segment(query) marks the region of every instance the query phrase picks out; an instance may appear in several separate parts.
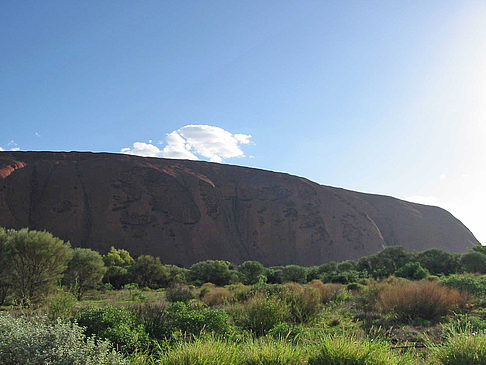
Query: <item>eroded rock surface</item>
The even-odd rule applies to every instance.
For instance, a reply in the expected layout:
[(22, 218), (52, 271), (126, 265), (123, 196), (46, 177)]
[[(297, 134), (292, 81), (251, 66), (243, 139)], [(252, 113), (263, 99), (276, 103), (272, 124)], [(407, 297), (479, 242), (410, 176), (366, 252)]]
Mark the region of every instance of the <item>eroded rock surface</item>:
[(106, 252), (111, 245), (129, 250), (133, 255), (146, 254), (160, 256), (163, 262), (186, 265), (206, 259), (224, 259), (237, 263), (251, 259), (270, 265), (287, 264), (316, 265), (332, 260), (354, 259), (378, 252), (388, 245), (401, 245), (409, 249), (422, 250), (435, 247), (448, 251), (464, 251), (478, 242), (471, 232), (458, 220), (441, 208), (411, 203), (390, 197), (366, 194), (320, 185), (299, 177), (262, 170), (206, 162), (149, 158), (107, 153), (15, 152), (0, 152), (0, 227), (45, 229), (77, 246), (88, 247)]

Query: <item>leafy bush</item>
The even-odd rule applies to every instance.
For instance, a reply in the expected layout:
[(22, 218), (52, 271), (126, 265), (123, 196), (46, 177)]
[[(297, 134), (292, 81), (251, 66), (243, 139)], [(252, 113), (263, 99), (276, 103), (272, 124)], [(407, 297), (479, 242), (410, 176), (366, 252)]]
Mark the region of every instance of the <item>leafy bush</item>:
[(73, 251), (73, 256), (69, 262), (68, 266), (63, 278), (63, 284), (69, 286), (76, 295), (79, 300), (86, 291), (86, 290), (96, 288), (101, 282), (106, 270), (102, 256), (96, 251), (85, 248), (75, 248)]
[(304, 267), (296, 265), (288, 265), (282, 268), (282, 274), (283, 282), (288, 282), (305, 283), (307, 280), (307, 269)]
[(486, 365), (486, 335), (483, 333), (476, 335), (470, 332), (466, 332), (464, 333), (454, 333), (450, 335), (448, 339), (444, 344), (436, 346), (433, 351), (435, 360), (440, 364), (445, 365)]
[(189, 273), (190, 279), (196, 284), (201, 284), (209, 282), (219, 286), (223, 286), (229, 284), (232, 276), (232, 272), (230, 269), (230, 264), (228, 261), (214, 260), (207, 260), (205, 261), (199, 262), (191, 266)]
[(274, 296), (270, 297), (266, 297), (262, 295), (257, 295), (244, 303), (232, 308), (232, 314), (236, 324), (254, 333), (255, 335), (260, 336), (265, 334), (272, 328), (278, 324), (285, 321), (289, 318), (290, 312), (288, 304), (280, 298)]
[(303, 286), (293, 283), (285, 285), (290, 289), (286, 295), (285, 300), (288, 304), (290, 312), (290, 320), (296, 323), (303, 323), (308, 322), (314, 318), (319, 312), (321, 308), (321, 298), (317, 290), (310, 286)]
[(191, 289), (187, 285), (181, 284), (175, 284), (173, 285), (167, 289), (166, 294), (167, 300), (170, 302), (185, 302), (185, 303), (192, 299), (194, 299), (194, 295)]
[(443, 316), (459, 309), (465, 305), (467, 299), (460, 294), (457, 290), (448, 288), (434, 282), (426, 281), (418, 282), (405, 282), (400, 285), (391, 285), (382, 291), (379, 295), (381, 306), (384, 311), (396, 314), (399, 318), (409, 320), (419, 318), (430, 320), (436, 320)]
[(278, 340), (290, 341), (291, 342), (295, 341), (303, 333), (302, 328), (291, 325), (284, 322), (277, 325), (268, 331), (268, 335)]
[(185, 335), (196, 336), (204, 332), (219, 334), (224, 335), (230, 332), (231, 328), (228, 315), (224, 310), (213, 310), (202, 307), (192, 307), (181, 302), (176, 302), (169, 305), (166, 310), (146, 313), (143, 319), (147, 330), (151, 337), (160, 340), (173, 340), (175, 332), (180, 332)]
[(442, 281), (442, 283), (448, 287), (463, 291), (478, 297), (481, 298), (486, 296), (486, 277), (482, 276), (477, 276), (470, 274), (461, 274), (463, 275), (455, 274), (457, 275), (452, 275)]
[(105, 341), (97, 342), (92, 338), (86, 338), (82, 328), (76, 324), (59, 322), (51, 324), (39, 319), (14, 318), (5, 314), (0, 314), (0, 363), (4, 365), (15, 365), (19, 364), (30, 365), (50, 364), (55, 365), (75, 364), (82, 365), (120, 365), (129, 363), (122, 356), (110, 349), (109, 343)]
[(90, 336), (94, 335), (102, 339), (107, 339), (115, 345), (117, 349), (125, 353), (131, 353), (141, 348), (149, 346), (150, 341), (143, 325), (138, 323), (136, 316), (133, 312), (127, 309), (109, 306), (104, 308), (97, 308), (89, 307), (84, 309), (77, 315), (75, 319), (79, 325), (86, 328), (86, 334)]
[(47, 303), (48, 318), (52, 321), (56, 320), (58, 318), (66, 320), (72, 316), (73, 309), (77, 301), (76, 297), (71, 293), (58, 290), (58, 292), (48, 298)]
[(242, 282), (247, 285), (252, 285), (257, 283), (262, 275), (264, 275), (265, 269), (261, 263), (257, 261), (247, 261), (239, 265), (237, 269), (239, 273)]
[(378, 341), (360, 340), (354, 338), (344, 337), (332, 337), (323, 339), (322, 347), (319, 353), (309, 359), (308, 365), (384, 365), (415, 364), (412, 358), (405, 354), (400, 355), (393, 353), (389, 346), (382, 342)]
[(477, 251), (472, 251), (463, 255), (460, 260), (462, 266), (466, 272), (486, 274), (486, 254), (481, 253)]
[(412, 280), (420, 280), (424, 279), (429, 275), (428, 271), (421, 266), (420, 263), (416, 262), (409, 262), (403, 266), (399, 269), (395, 271), (394, 276), (399, 277), (400, 277)]

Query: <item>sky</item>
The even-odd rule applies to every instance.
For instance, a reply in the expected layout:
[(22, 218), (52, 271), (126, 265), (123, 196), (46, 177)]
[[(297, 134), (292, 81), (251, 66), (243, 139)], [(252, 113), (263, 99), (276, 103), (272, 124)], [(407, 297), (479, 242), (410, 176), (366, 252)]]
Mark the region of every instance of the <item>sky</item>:
[(465, 223), (482, 243), (486, 241), (486, 1), (230, 1), (5, 1), (0, 2), (0, 150), (97, 151), (200, 160), (254, 167), (300, 175), (321, 184), (386, 195), (446, 208)]

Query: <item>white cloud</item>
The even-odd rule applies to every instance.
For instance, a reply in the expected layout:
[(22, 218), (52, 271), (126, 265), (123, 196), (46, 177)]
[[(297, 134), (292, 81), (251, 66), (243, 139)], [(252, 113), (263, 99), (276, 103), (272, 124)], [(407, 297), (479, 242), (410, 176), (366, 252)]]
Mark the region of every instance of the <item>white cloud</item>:
[(7, 148), (5, 149), (1, 147), (0, 146), (0, 151), (20, 151), (20, 147), (19, 149), (17, 142), (16, 144), (12, 139), (7, 145)]
[(160, 155), (162, 151), (157, 147), (151, 144), (146, 143), (142, 142), (134, 142), (132, 148), (124, 148), (120, 151), (123, 153), (134, 155), (136, 155), (146, 157), (160, 157)]
[(123, 148), (120, 152), (135, 155), (151, 157), (159, 157), (183, 159), (198, 160), (199, 157), (208, 159), (213, 162), (222, 162), (224, 159), (245, 156), (240, 146), (246, 144), (250, 143), (251, 135), (241, 134), (233, 134), (219, 127), (207, 125), (187, 125), (168, 134), (166, 138), (166, 145), (162, 150), (152, 144), (152, 140), (148, 140), (151, 143), (135, 142), (132, 148)]
[(440, 180), (442, 181), (446, 179), (447, 177), (448, 176), (444, 173), (442, 173), (439, 177)]
[(197, 156), (191, 152), (191, 146), (176, 130), (167, 135), (167, 144), (164, 148), (160, 157), (181, 159), (198, 160)]

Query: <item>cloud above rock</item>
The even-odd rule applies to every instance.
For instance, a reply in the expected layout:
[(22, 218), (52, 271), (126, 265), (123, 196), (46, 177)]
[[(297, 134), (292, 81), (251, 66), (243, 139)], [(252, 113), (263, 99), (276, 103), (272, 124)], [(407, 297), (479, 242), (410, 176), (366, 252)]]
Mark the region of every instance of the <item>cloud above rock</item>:
[(158, 157), (197, 160), (201, 158), (207, 159), (213, 162), (223, 162), (225, 159), (246, 156), (240, 146), (250, 143), (251, 135), (243, 134), (234, 134), (222, 128), (214, 126), (199, 124), (201, 125), (187, 125), (170, 133), (166, 137), (165, 146), (161, 149), (152, 143), (138, 142), (133, 143), (133, 146), (124, 148), (120, 151), (123, 153), (148, 157)]

